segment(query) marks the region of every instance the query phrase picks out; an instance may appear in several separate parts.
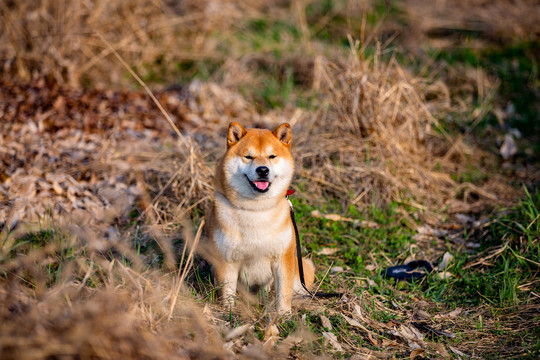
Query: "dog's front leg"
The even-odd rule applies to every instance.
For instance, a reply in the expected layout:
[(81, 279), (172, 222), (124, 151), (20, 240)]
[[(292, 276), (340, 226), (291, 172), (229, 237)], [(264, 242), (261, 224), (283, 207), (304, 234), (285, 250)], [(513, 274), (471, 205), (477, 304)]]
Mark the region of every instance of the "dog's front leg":
[(219, 291), (220, 291), (220, 297), (224, 303), (228, 304), (233, 305), (236, 292), (237, 285), (239, 273), (239, 265), (232, 263), (222, 263), (220, 267), (216, 267), (215, 272), (217, 283), (217, 285), (221, 287)]
[(277, 304), (277, 310), (281, 313), (289, 312), (291, 308), (295, 270), (294, 265), (294, 256), (290, 256), (284, 255), (283, 257), (275, 262), (273, 266), (273, 271), (275, 282), (275, 288)]

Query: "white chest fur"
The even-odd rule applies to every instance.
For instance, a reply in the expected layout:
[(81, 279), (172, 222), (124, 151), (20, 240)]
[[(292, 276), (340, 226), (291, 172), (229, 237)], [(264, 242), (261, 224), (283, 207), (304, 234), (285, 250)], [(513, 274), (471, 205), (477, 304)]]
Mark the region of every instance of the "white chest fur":
[(262, 261), (270, 261), (281, 256), (285, 251), (292, 241), (293, 233), (290, 223), (289, 206), (285, 199), (273, 208), (262, 210), (245, 210), (236, 208), (221, 194), (216, 194), (215, 212), (216, 220), (219, 224), (214, 230), (213, 238), (218, 249), (227, 262), (233, 262), (242, 265)]

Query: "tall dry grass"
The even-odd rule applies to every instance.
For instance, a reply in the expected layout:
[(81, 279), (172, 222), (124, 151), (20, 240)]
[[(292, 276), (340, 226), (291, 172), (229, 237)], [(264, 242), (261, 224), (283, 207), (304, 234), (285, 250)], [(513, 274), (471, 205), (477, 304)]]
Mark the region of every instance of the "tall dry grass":
[[(148, 65), (160, 63), (165, 72), (173, 73), (179, 60), (192, 60), (211, 59), (217, 61), (225, 61), (227, 52), (220, 49), (221, 44), (212, 35), (217, 34), (225, 38), (241, 19), (261, 17), (262, 11), (274, 3), (255, 0), (240, 2), (226, 2), (210, 0), (198, 1), (122, 1), (118, 0), (106, 1), (81, 2), (69, 0), (43, 0), (35, 2), (21, 2), (9, 1), (0, 3), (0, 47), (3, 73), (24, 82), (44, 75), (54, 78), (57, 82), (75, 87), (82, 85), (99, 86), (124, 86), (131, 83), (131, 79), (125, 77), (125, 70), (112, 55), (114, 48), (143, 78), (148, 76)], [(103, 34), (104, 38), (113, 45), (111, 50), (97, 34)]]
[[(126, 239), (103, 241), (98, 233), (86, 226), (64, 219), (49, 228), (44, 227), (37, 232), (31, 232), (13, 248), (1, 254), (0, 270), (2, 274), (0, 281), (0, 356), (4, 359), (25, 359), (78, 358), (82, 359), (121, 358), (125, 359), (216, 358), (225, 357), (222, 338), (217, 328), (212, 327), (199, 306), (195, 304), (184, 284), (184, 270), (180, 268), (164, 273), (155, 269), (147, 269)], [(36, 241), (43, 241), (45, 245), (35, 248)]]
[[(198, 32), (203, 12), (195, 11), (186, 16), (174, 16), (175, 11), (182, 13), (191, 7), (187, 2), (173, 9), (164, 2), (102, 1), (84, 3), (63, 0), (61, 1), (15, 2), (2, 2), (1, 9), (4, 72), (14, 75), (22, 80), (29, 80), (44, 73), (55, 78), (58, 82), (76, 86), (89, 80), (103, 79), (104, 84), (122, 83), (122, 71), (110, 57), (111, 51), (95, 33), (100, 32), (104, 34), (116, 50), (120, 51), (130, 64), (137, 65), (154, 62), (158, 55), (164, 55), (167, 62), (168, 56), (178, 56), (180, 49), (190, 48), (189, 44), (178, 43), (177, 30), (180, 28)], [(194, 55), (197, 51), (188, 51)]]
[[(166, 224), (175, 218), (172, 209), (183, 209), (184, 214), (195, 204), (204, 204), (211, 192), (212, 165), (223, 151), (222, 142), (223, 131), (230, 121), (239, 121), (245, 125), (274, 126), (285, 121), (293, 123), (300, 180), (320, 199), (329, 194), (346, 204), (362, 206), (376, 200), (405, 202), (426, 211), (433, 221), (437, 221), (436, 209), (445, 208), (453, 212), (477, 210), (512, 197), (511, 192), (498, 177), (482, 184), (458, 183), (449, 175), (467, 171), (468, 165), (479, 168), (494, 161), (493, 156), (466, 142), (463, 137), (451, 138), (437, 120), (451, 112), (457, 112), (475, 123), (491, 110), (490, 97), (498, 85), (480, 70), (465, 74), (466, 92), (475, 93), (462, 99), (454, 99), (451, 89), (442, 81), (414, 75), (392, 58), (383, 57), (384, 47), (361, 31), (359, 44), (351, 35), (351, 53), (345, 57), (338, 53), (329, 58), (318, 51), (318, 44), (309, 35), (304, 12), (309, 2), (295, 2), (288, 4), (253, 1), (241, 3), (225, 2), (100, 1), (89, 3), (44, 0), (39, 2), (5, 2), (0, 5), (1, 26), (0, 41), (4, 76), (23, 81), (45, 77), (52, 79), (60, 86), (101, 85), (118, 86), (132, 81), (125, 78), (127, 70), (116, 57), (115, 53), (144, 77), (145, 65), (161, 61), (165, 72), (172, 70), (179, 59), (210, 59), (223, 56), (222, 84), (192, 82), (180, 96), (173, 91), (161, 93), (160, 99), (180, 128), (193, 134), (193, 139), (173, 152), (166, 149), (156, 158), (143, 151), (133, 158), (133, 165), (145, 175), (136, 179), (130, 174), (128, 180), (149, 191), (149, 196), (141, 196), (144, 210), (162, 202), (156, 213)], [(313, 61), (303, 63), (309, 70), (312, 93), (319, 97), (318, 109), (314, 111), (287, 108), (262, 114), (236, 90), (258, 78), (246, 65), (248, 60), (238, 44), (231, 45), (228, 54), (218, 42), (243, 26), (248, 19), (282, 15), (292, 9), (291, 15), (303, 30), (301, 49), (311, 56)], [(61, 100), (51, 98), (47, 116), (67, 117), (65, 125), (73, 114), (65, 111)], [(362, 11), (371, 7), (368, 1), (365, 6), (339, 7), (337, 11)], [(479, 112), (468, 114), (476, 97), (481, 100)], [(364, 54), (367, 44), (377, 49), (375, 55), (366, 58)], [(125, 154), (131, 154), (130, 145), (115, 143)], [(171, 167), (167, 161), (177, 156), (181, 167)], [(93, 116), (99, 116), (104, 111), (97, 107)], [(325, 23), (340, 12), (320, 20)], [(25, 184), (8, 185), (13, 190)], [(50, 95), (62, 98), (62, 91)], [(114, 159), (113, 155), (103, 153), (99, 155)], [(6, 190), (9, 198), (14, 196), (13, 191)]]
[[(347, 61), (341, 64), (332, 62), (322, 57), (318, 58), (315, 68), (315, 84), (324, 99), (319, 110), (307, 116), (303, 122), (299, 122), (298, 154), (301, 166), (300, 174), (313, 184), (309, 188), (324, 198), (325, 191), (352, 204), (370, 204), (374, 199), (383, 203), (394, 201), (412, 205), (436, 222), (435, 209), (445, 208), (449, 211), (469, 211), (475, 206), (505, 200), (504, 194), (508, 187), (501, 191), (486, 190), (471, 183), (458, 183), (450, 175), (467, 170), (467, 164), (474, 163), (477, 167), (492, 156), (478, 148), (450, 135), (439, 122), (440, 115), (457, 109), (451, 104), (450, 91), (445, 84), (416, 76), (397, 62), (394, 57), (387, 61), (382, 60), (380, 44), (376, 53), (364, 61), (363, 49), (358, 41), (351, 46), (351, 53)], [(468, 196), (475, 192), (474, 199)]]

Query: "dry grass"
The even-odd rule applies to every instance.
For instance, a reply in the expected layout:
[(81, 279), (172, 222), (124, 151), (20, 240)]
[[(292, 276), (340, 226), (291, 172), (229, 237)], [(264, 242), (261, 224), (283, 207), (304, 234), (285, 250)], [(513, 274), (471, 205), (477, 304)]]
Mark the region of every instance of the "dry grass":
[(196, 358), (220, 358), (225, 356), (222, 346), (223, 342), (217, 329), (212, 327), (184, 288), (180, 269), (169, 273), (152, 270), (144, 271), (139, 259), (126, 241), (107, 242), (99, 241), (99, 235), (86, 226), (72, 223), (53, 226), (46, 246), (38, 250), (32, 248), (32, 239), (29, 244), (19, 243), (18, 248), (11, 253), (3, 253), (1, 268), (2, 273), (0, 297), (2, 301), (0, 313), (1, 320), (0, 353), (4, 359), (77, 358), (85, 359), (106, 358), (145, 359)]
[[(301, 175), (322, 185), (320, 189), (332, 192), (339, 197), (355, 204), (370, 203), (374, 197), (383, 202), (395, 201), (406, 203), (423, 210), (446, 208), (455, 212), (457, 207), (468, 208), (468, 192), (475, 192), (483, 203), (497, 201), (498, 195), (466, 183), (458, 184), (449, 176), (453, 172), (460, 172), (469, 160), (478, 165), (489, 155), (477, 148), (471, 147), (459, 139), (453, 139), (439, 124), (436, 114), (449, 110), (448, 91), (444, 84), (432, 84), (414, 76), (392, 59), (389, 63), (382, 63), (378, 53), (370, 60), (362, 61), (362, 54), (353, 49), (349, 61), (343, 65), (336, 65), (320, 57), (316, 73), (321, 92), (325, 100), (320, 109), (301, 125), (303, 135), (298, 142), (298, 152), (302, 166)], [(314, 150), (312, 138), (316, 140), (318, 146)], [(503, 189), (501, 193), (508, 193), (508, 189)], [(425, 100), (428, 93), (431, 100)], [(318, 189), (312, 185), (310, 189)]]
[[(0, 54), (2, 81), (0, 85), (0, 166), (0, 246), (0, 357), (8, 359), (70, 358), (244, 358), (309, 357), (318, 354), (341, 356), (338, 346), (307, 329), (309, 322), (296, 313), (284, 320), (301, 324), (280, 340), (271, 330), (272, 306), (250, 298), (232, 313), (208, 301), (213, 295), (198, 286), (190, 253), (178, 243), (194, 236), (186, 217), (199, 224), (211, 201), (213, 165), (223, 151), (225, 128), (230, 121), (269, 128), (287, 120), (293, 126), (294, 152), (297, 162), (297, 196), (318, 207), (331, 199), (359, 209), (396, 202), (418, 210), (409, 224), (436, 224), (455, 213), (477, 213), (514, 202), (517, 191), (499, 173), (480, 183), (458, 182), (451, 176), (473, 168), (488, 171), (497, 158), (463, 137), (450, 135), (438, 121), (449, 113), (468, 118), (471, 128), (492, 109), (492, 96), (499, 84), (479, 69), (447, 77), (460, 80), (458, 85), (413, 74), (388, 54), (386, 47), (361, 31), (349, 36), (350, 52), (323, 46), (312, 38), (305, 14), (309, 2), (256, 1), (240, 2), (201, 1), (97, 1), (90, 3), (45, 0), (38, 2), (1, 2), (0, 7)], [(449, 350), (438, 337), (423, 336), (413, 322), (450, 333), (474, 329), (479, 314), (488, 319), (457, 349), (478, 358), (495, 346), (498, 338), (490, 337), (502, 321), (513, 332), (534, 328), (531, 314), (538, 309), (535, 304), (495, 316), (482, 309), (462, 317), (395, 289), (399, 304), (382, 296), (351, 290), (344, 299), (332, 304), (312, 299), (297, 303), (297, 312), (336, 317), (353, 328), (352, 335), (336, 339), (344, 351), (366, 357), (410, 356), (417, 345), (417, 356), (450, 357)], [(269, 62), (264, 51), (291, 51), (286, 65), (305, 76), (301, 84), (317, 98), (310, 110), (287, 106), (263, 113), (240, 91), (246, 84), (258, 86), (265, 84), (254, 69)], [(114, 51), (143, 78), (152, 78), (152, 66), (158, 61), (164, 74), (174, 74), (178, 60), (210, 60), (221, 65), (209, 82), (192, 81), (180, 90), (155, 90), (156, 97), (186, 137), (182, 143), (150, 99), (141, 91), (97, 91), (88, 87), (115, 88), (134, 85)], [(247, 21), (293, 15), (301, 31), (301, 43), (271, 44), (256, 56), (237, 37), (224, 44), (229, 36), (247, 29)], [(341, 5), (314, 25), (321, 29), (346, 12), (360, 12), (365, 6)], [(536, 23), (519, 23), (537, 35)], [(376, 49), (373, 55), (365, 54), (368, 45)], [(432, 15), (439, 10), (429, 7), (422, 9)], [(142, 255), (133, 251), (134, 246), (146, 249)], [(507, 353), (520, 353), (520, 344)], [(518, 25), (513, 34), (524, 35)], [(473, 101), (480, 105), (471, 113)], [(354, 33), (357, 24), (347, 24)], [(280, 323), (281, 334), (288, 330)]]
[[(121, 52), (126, 61), (136, 67), (155, 62), (158, 56), (164, 56), (164, 62), (187, 56), (194, 58), (200, 58), (208, 55), (209, 50), (201, 47), (204, 43), (205, 27), (214, 28), (222, 22), (216, 23), (216, 14), (205, 13), (208, 3), (192, 2), (183, 2), (179, 6), (172, 3), (147, 1), (142, 3), (131, 1), (100, 1), (82, 4), (74, 1), (42, 1), (24, 3), (2, 2), (3, 35), (4, 71), (10, 73), (23, 80), (29, 80), (44, 73), (54, 77), (58, 82), (77, 86), (88, 80), (104, 79), (104, 84), (122, 84), (123, 72), (114, 58), (107, 56), (113, 53), (96, 34), (98, 31), (104, 33), (114, 49)], [(177, 41), (180, 34), (194, 34), (185, 40), (185, 44)], [(225, 15), (233, 15), (235, 11), (220, 12), (227, 9), (214, 9)], [(199, 36), (198, 47), (194, 40), (195, 36)], [(162, 49), (167, 49), (165, 55)]]
[[(132, 84), (131, 79), (125, 77), (125, 69), (112, 55), (113, 49), (144, 78), (149, 76), (150, 67), (158, 62), (169, 76), (174, 75), (178, 60), (195, 60), (209, 59), (222, 62), (240, 55), (223, 47), (220, 41), (236, 30), (238, 25), (249, 19), (256, 19), (264, 16), (266, 11), (274, 2), (255, 0), (241, 2), (201, 1), (99, 1), (83, 4), (70, 0), (52, 1), (47, 0), (36, 2), (4, 2), (0, 5), (1, 31), (2, 72), (21, 80), (27, 81), (47, 74), (59, 83), (77, 87), (81, 85), (116, 87)], [(98, 35), (99, 31), (112, 46), (112, 50)]]
[(469, 0), (456, 2), (443, 1), (429, 2), (410, 0), (403, 3), (402, 8), (413, 25), (411, 30), (416, 38), (416, 45), (410, 42), (409, 46), (417, 48), (419, 42), (442, 48), (460, 46), (464, 35), (472, 35), (479, 38), (470, 44), (474, 47), (481, 47), (491, 42), (510, 41), (536, 41), (540, 34), (540, 26), (537, 20), (540, 15), (540, 7), (531, 5), (531, 1), (523, 0), (512, 1), (506, 0), (492, 2), (486, 1)]

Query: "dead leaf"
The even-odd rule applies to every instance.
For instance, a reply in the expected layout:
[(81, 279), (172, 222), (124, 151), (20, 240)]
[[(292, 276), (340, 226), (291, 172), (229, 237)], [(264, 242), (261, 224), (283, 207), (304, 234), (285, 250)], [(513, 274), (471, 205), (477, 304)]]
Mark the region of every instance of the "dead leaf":
[(315, 253), (318, 255), (332, 255), (340, 250), (339, 248), (330, 248), (326, 247)]
[(410, 355), (410, 359), (414, 359), (419, 356), (422, 356), (425, 352), (425, 350), (421, 348), (417, 348), (412, 351)]
[(311, 213), (312, 216), (316, 218), (322, 218), (333, 221), (342, 221), (359, 223), (359, 221), (351, 218), (344, 217), (338, 214), (323, 214), (318, 210), (313, 210)]
[(428, 236), (439, 237), (443, 237), (447, 235), (448, 231), (441, 229), (434, 229), (432, 228), (428, 225), (424, 225), (417, 228), (417, 235)]
[(416, 328), (407, 326), (402, 324), (401, 325), (399, 329), (400, 330), (390, 330), (393, 335), (399, 336), (408, 340), (419, 341), (423, 341), (423, 337), (424, 337)]
[(451, 346), (449, 346), (450, 350), (456, 354), (457, 355), (461, 357), (469, 358), (467, 357), (470, 357), (457, 349)]
[(332, 330), (333, 328), (330, 321), (326, 316), (322, 315), (320, 315), (321, 322), (323, 326), (324, 327), (329, 330)]
[(445, 252), (441, 261), (438, 266), (438, 270), (441, 271), (448, 267), (449, 263), (453, 260), (454, 257), (449, 252)]
[(228, 350), (232, 352), (230, 353), (234, 355), (234, 351), (233, 353), (232, 349), (234, 345), (234, 342), (232, 341), (228, 341), (230, 342), (227, 342), (223, 344), (223, 348), (224, 350)]
[(376, 270), (377, 268), (377, 266), (370, 264), (365, 266), (365, 270), (372, 271)]
[(381, 344), (381, 342), (374, 338), (373, 338), (372, 334), (368, 332), (368, 338), (369, 340), (372, 344), (373, 345), (377, 347), (379, 347)]
[(442, 343), (432, 343), (431, 345), (435, 348), (436, 352), (442, 356), (443, 358), (447, 358), (449, 357), (449, 353), (447, 351), (445, 347)]
[(382, 347), (386, 348), (401, 347), (401, 345), (396, 341), (395, 340), (383, 339), (382, 343)]
[(449, 313), (444, 316), (446, 316), (452, 318), (456, 317), (457, 316), (462, 313), (462, 308), (459, 307), (455, 309)]
[[(280, 343), (278, 346), (279, 352), (283, 354), (285, 353), (289, 353), (289, 352), (292, 347), (300, 344), (306, 340), (304, 336), (302, 336), (306, 334), (303, 334), (295, 333), (290, 335), (282, 341)], [(266, 349), (269, 350), (268, 346)]]
[(340, 216), (342, 215), (336, 214), (327, 214), (323, 217), (329, 220), (336, 221), (343, 221), (352, 222), (355, 220), (353, 219)]
[(376, 223), (372, 221), (364, 220), (362, 220), (358, 222), (358, 220), (355, 220), (355, 225), (359, 225), (366, 228), (377, 229), (379, 228), (379, 225)]
[(430, 314), (423, 310), (418, 310), (416, 313), (417, 317), (424, 319), (430, 319), (433, 317)]
[(358, 304), (355, 304), (354, 307), (355, 314), (362, 320), (364, 320), (364, 319), (361, 308), (360, 307)]
[(393, 320), (389, 320), (387, 324), (390, 326), (392, 326), (397, 327), (401, 325), (401, 323), (397, 321)]
[(328, 340), (334, 348), (336, 351), (343, 352), (343, 348), (340, 343), (339, 343), (337, 338), (336, 335), (330, 332), (323, 332), (322, 334), (324, 338)]
[(369, 334), (369, 330), (356, 320), (352, 318), (350, 318), (342, 314), (343, 318), (346, 320), (349, 325), (357, 327), (365, 331)]

